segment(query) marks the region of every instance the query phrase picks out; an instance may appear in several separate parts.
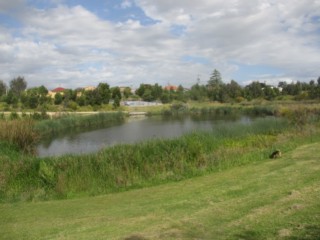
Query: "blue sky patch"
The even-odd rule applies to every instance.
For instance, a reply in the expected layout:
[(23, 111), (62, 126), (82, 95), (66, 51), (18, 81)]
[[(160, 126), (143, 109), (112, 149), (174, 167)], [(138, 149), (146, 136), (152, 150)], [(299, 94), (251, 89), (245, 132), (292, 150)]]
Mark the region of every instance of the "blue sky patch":
[(196, 63), (206, 65), (210, 64), (210, 62), (207, 58), (198, 56), (194, 56), (186, 55), (181, 58), (181, 59), (183, 62), (192, 63)]
[(239, 70), (235, 72), (232, 76), (232, 78), (236, 81), (255, 80), (257, 80), (263, 78), (271, 78), (276, 76), (280, 76), (284, 73), (279, 69), (271, 66), (261, 65), (254, 65), (242, 64), (236, 63), (236, 64), (239, 68)]

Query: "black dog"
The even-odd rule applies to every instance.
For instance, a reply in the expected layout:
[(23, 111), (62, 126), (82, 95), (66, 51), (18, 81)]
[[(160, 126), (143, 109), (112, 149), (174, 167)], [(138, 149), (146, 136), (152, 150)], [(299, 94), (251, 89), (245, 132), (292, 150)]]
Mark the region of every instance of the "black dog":
[(281, 151), (279, 150), (275, 150), (269, 157), (272, 159), (278, 158), (281, 157)]

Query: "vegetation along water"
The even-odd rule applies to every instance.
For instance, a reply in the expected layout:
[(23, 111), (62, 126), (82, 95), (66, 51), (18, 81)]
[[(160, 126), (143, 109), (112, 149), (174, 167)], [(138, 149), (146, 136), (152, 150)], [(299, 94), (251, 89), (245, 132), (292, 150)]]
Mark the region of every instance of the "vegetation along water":
[[(265, 236), (282, 239), (290, 235), (300, 237), (305, 235), (316, 236), (320, 227), (316, 224), (318, 215), (313, 213), (318, 211), (319, 207), (315, 202), (317, 198), (314, 186), (318, 183), (316, 161), (312, 154), (315, 144), (294, 154), (295, 149), (302, 145), (320, 142), (319, 109), (318, 104), (289, 104), (260, 106), (228, 105), (201, 108), (180, 104), (165, 108), (158, 113), (168, 116), (190, 114), (194, 117), (209, 114), (237, 114), (242, 113), (269, 116), (255, 121), (250, 125), (238, 124), (225, 124), (211, 130), (195, 132), (172, 139), (156, 139), (135, 144), (123, 144), (113, 146), (95, 153), (76, 156), (70, 155), (43, 158), (32, 155), (32, 147), (42, 135), (51, 133), (58, 134), (65, 126), (79, 128), (86, 125), (95, 127), (102, 123), (107, 124), (123, 121), (125, 114), (119, 112), (110, 114), (98, 114), (82, 117), (69, 116), (51, 120), (39, 120), (26, 116), (8, 121), (1, 120), (0, 151), (0, 208), (4, 214), (0, 224), (0, 232), (9, 238), (22, 236), (9, 230), (15, 216), (12, 204), (16, 204), (24, 219), (28, 218), (23, 209), (32, 205), (22, 205), (26, 202), (33, 202), (34, 211), (41, 211), (37, 202), (48, 201), (50, 208), (55, 209), (51, 204), (56, 200), (58, 205), (73, 203), (80, 209), (84, 202), (75, 203), (81, 198), (92, 203), (100, 200), (93, 196), (109, 194), (111, 198), (115, 197), (114, 193), (123, 194), (128, 189), (130, 194), (139, 193), (137, 189), (152, 192), (154, 188), (147, 187), (168, 188), (168, 194), (180, 195), (170, 187), (182, 188), (173, 184), (188, 184), (198, 186), (198, 190), (191, 188), (198, 194), (192, 194), (184, 200), (183, 194), (176, 198), (181, 204), (181, 211), (191, 212), (190, 206), (200, 212), (193, 212), (195, 218), (199, 217), (200, 224), (198, 229), (189, 228), (194, 222), (182, 219), (176, 224), (163, 226), (165, 235), (157, 235), (156, 239), (191, 239), (198, 235), (211, 240), (218, 232), (208, 231), (210, 223), (219, 226), (218, 222), (224, 222), (233, 225), (242, 216), (248, 216), (249, 221), (240, 219), (241, 231), (235, 231), (236, 227), (231, 228), (221, 225), (220, 239), (255, 238), (261, 239)], [(279, 219), (281, 229), (268, 227), (269, 218), (260, 219), (261, 226), (253, 223), (262, 213), (255, 212), (250, 216), (249, 209), (274, 211), (268, 207), (272, 202), (281, 210), (300, 213), (289, 217), (294, 227), (288, 226), (288, 221)], [(146, 229), (141, 225), (135, 225), (125, 230), (113, 232), (108, 228), (108, 234), (115, 235), (110, 239), (152, 239), (157, 230)], [(211, 223), (201, 222), (201, 219), (209, 219), (199, 213), (208, 210), (198, 208), (190, 202), (208, 203), (218, 207), (223, 198), (228, 205), (220, 207), (234, 209), (234, 214), (227, 212), (221, 213), (224, 219), (211, 219)], [(219, 186), (224, 184), (228, 195), (222, 195), (217, 192), (213, 193), (217, 200), (210, 199), (203, 187), (207, 178), (222, 179)], [(32, 233), (22, 225), (18, 224), (20, 230), (28, 234), (29, 238), (39, 238), (53, 234), (51, 238), (61, 238), (50, 230), (39, 229)], [(276, 149), (280, 149), (283, 157), (267, 165), (270, 153)], [(147, 209), (160, 208), (161, 204), (174, 204), (162, 195), (163, 203), (155, 203)], [(290, 204), (285, 200), (276, 201), (283, 194), (299, 202)], [(231, 184), (233, 172), (243, 182), (238, 185)], [(271, 173), (276, 177), (267, 181), (275, 184), (273, 188), (268, 188), (266, 180)], [(303, 165), (298, 161), (305, 158), (302, 152), (309, 156), (308, 165)], [(171, 207), (180, 219), (178, 201)], [(97, 229), (90, 239), (103, 233), (102, 229)], [(67, 237), (71, 226), (63, 230), (56, 226), (59, 232), (64, 231)], [(255, 193), (260, 193), (259, 200), (248, 200), (251, 196), (256, 199)], [(133, 210), (128, 209), (128, 214), (122, 219), (129, 219)], [(304, 193), (310, 203), (298, 197)], [(243, 221), (247, 222), (254, 230), (247, 229)], [(264, 172), (264, 175), (253, 174), (255, 170)], [(289, 185), (289, 176), (296, 177)], [(244, 175), (247, 170), (249, 179), (245, 180)], [(49, 214), (49, 219), (53, 222), (54, 215)], [(215, 191), (224, 191), (218, 186)], [(262, 187), (266, 191), (265, 196), (261, 191)], [(314, 164), (315, 168), (309, 168), (309, 164)], [(298, 225), (300, 220), (306, 225)], [(137, 203), (142, 200), (138, 196)], [(96, 214), (93, 219), (100, 217)], [(10, 212), (4, 209), (12, 209)], [(156, 227), (162, 227), (154, 223)]]

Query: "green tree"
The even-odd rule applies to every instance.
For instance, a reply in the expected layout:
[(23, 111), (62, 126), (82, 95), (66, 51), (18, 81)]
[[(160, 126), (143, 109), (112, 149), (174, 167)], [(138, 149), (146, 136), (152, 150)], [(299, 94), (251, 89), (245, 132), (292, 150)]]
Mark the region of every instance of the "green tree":
[(38, 88), (39, 100), (39, 104), (42, 105), (46, 103), (48, 103), (52, 100), (50, 99), (52, 98), (48, 97), (48, 89), (44, 86), (43, 85)]
[(256, 81), (253, 82), (245, 87), (245, 96), (248, 100), (252, 100), (252, 99), (264, 97), (263, 88), (266, 85)]
[(39, 102), (39, 98), (37, 94), (35, 93), (37, 92), (33, 92), (28, 96), (27, 100), (28, 98), (27, 102), (28, 106), (32, 109), (34, 109), (38, 106)]
[(160, 99), (163, 104), (170, 103), (172, 101), (170, 93), (168, 90), (164, 90)]
[(131, 90), (131, 88), (130, 87), (126, 87), (123, 92), (124, 97), (127, 99), (132, 95)]
[(6, 94), (7, 88), (6, 84), (1, 80), (0, 81), (0, 97), (4, 96)]
[(200, 86), (197, 82), (197, 84), (193, 85), (190, 90), (189, 95), (191, 100), (200, 101), (202, 101), (206, 99), (207, 93), (207, 88), (205, 86), (201, 85)]
[(142, 97), (146, 88), (146, 85), (144, 84), (140, 84), (139, 88), (135, 90), (137, 91), (135, 91), (136, 95), (138, 95), (140, 97)]
[(220, 72), (218, 70), (214, 69), (213, 73), (212, 73), (207, 85), (208, 91), (208, 96), (211, 100), (216, 101), (223, 101), (223, 99), (222, 99), (225, 94), (221, 92), (223, 85), (224, 85), (222, 80)]
[(55, 94), (54, 100), (54, 104), (57, 105), (61, 104), (63, 102), (63, 98), (62, 94), (58, 92), (58, 93)]
[(218, 70), (214, 69), (208, 82), (208, 86), (210, 87), (214, 87), (221, 86), (223, 83), (220, 72)]
[(19, 76), (20, 77), (14, 78), (14, 79), (10, 81), (10, 90), (11, 90), (13, 95), (18, 96), (16, 97), (20, 98), (21, 94), (27, 87), (27, 83), (24, 78)]
[(154, 96), (152, 94), (152, 90), (149, 88), (145, 90), (143, 95), (142, 98), (143, 101), (147, 101), (150, 102), (155, 100)]
[(119, 87), (113, 87), (111, 90), (112, 94), (112, 98), (114, 101), (117, 97), (119, 101), (121, 100), (122, 96), (121, 97), (121, 92)]
[(226, 85), (226, 89), (227, 93), (230, 98), (235, 100), (236, 98), (244, 96), (243, 95), (243, 91), (242, 87), (235, 81), (233, 80), (232, 79), (230, 83)]
[(99, 105), (102, 103), (104, 104), (108, 104), (110, 100), (110, 86), (106, 83), (99, 83), (96, 90), (96, 97), (98, 94), (98, 97), (100, 100), (101, 101)]
[(16, 105), (18, 103), (18, 99), (17, 96), (14, 95), (12, 91), (13, 90), (9, 90), (6, 96), (5, 97), (5, 102), (8, 104)]
[(113, 108), (115, 109), (119, 107), (120, 107), (120, 99), (118, 95), (116, 95), (113, 102)]

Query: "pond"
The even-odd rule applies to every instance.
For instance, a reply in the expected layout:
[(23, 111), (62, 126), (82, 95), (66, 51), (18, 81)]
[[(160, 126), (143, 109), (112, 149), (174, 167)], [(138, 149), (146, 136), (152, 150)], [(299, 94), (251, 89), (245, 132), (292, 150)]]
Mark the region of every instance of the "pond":
[(193, 131), (206, 131), (222, 124), (233, 123), (249, 124), (254, 120), (247, 116), (224, 116), (216, 117), (211, 116), (201, 117), (192, 117), (188, 116), (175, 118), (171, 117), (158, 117), (148, 117), (130, 118), (124, 123), (110, 127), (92, 130), (84, 129), (83, 132), (69, 132), (64, 135), (56, 136), (43, 140), (37, 147), (37, 152), (39, 157), (52, 156), (58, 156), (66, 154), (80, 154), (96, 152), (103, 148), (118, 144), (130, 144), (157, 138), (174, 138)]

